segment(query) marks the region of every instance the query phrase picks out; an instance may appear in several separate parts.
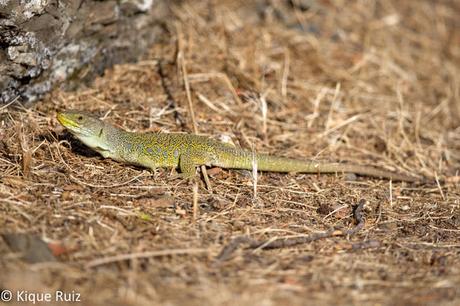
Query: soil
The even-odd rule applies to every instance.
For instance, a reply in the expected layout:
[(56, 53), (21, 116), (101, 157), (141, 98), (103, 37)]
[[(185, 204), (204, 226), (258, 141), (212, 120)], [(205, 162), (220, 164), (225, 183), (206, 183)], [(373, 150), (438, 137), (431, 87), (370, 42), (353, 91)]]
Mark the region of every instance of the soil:
[[(21, 290), (31, 294), (64, 292), (77, 303), (85, 305), (460, 305), (460, 187), (460, 40), (459, 1), (338, 1), (323, 1), (186, 1), (172, 7), (175, 17), (167, 22), (165, 37), (135, 64), (117, 65), (89, 85), (74, 91), (56, 90), (30, 108), (13, 105), (0, 108), (0, 253), (0, 291), (11, 290), (15, 299)], [(57, 123), (56, 111), (74, 108), (94, 113), (127, 130), (143, 132), (194, 131), (212, 137), (230, 137), (236, 145), (275, 155), (357, 163), (430, 178), (427, 184), (415, 184), (339, 174), (331, 175), (260, 173), (255, 177), (250, 172), (209, 168), (210, 186), (206, 186), (201, 173), (196, 183), (177, 178), (175, 169), (148, 170), (104, 159), (81, 144)], [(46, 242), (52, 253), (36, 257), (20, 253), (43, 249), (43, 242), (37, 248), (12, 247), (19, 237)], [(359, 217), (355, 212), (358, 203), (365, 204)]]

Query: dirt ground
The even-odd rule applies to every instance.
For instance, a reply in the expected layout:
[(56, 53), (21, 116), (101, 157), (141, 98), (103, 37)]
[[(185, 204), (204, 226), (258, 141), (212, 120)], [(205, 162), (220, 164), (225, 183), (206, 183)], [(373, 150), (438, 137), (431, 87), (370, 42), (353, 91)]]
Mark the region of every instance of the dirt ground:
[[(116, 66), (89, 85), (70, 91), (57, 90), (32, 107), (0, 107), (0, 235), (0, 289), (16, 293), (21, 290), (31, 293), (64, 291), (85, 305), (460, 305), (460, 193), (458, 174), (460, 162), (460, 1), (338, 1), (266, 1), (186, 1), (172, 8), (173, 18), (166, 23), (164, 37), (137, 63)], [(201, 179), (196, 190), (193, 183), (175, 177), (172, 168), (151, 171), (106, 160), (84, 147), (61, 127), (55, 118), (56, 110), (82, 109), (103, 116), (106, 120), (132, 131), (192, 131), (195, 123), (198, 133), (215, 137), (229, 136), (240, 146), (277, 155), (359, 163), (431, 178), (430, 184), (414, 184), (351, 176), (259, 173), (257, 180), (247, 171), (209, 169), (211, 189)], [(57, 260), (30, 264), (6, 242), (16, 233), (33, 234), (32, 241), (41, 238)], [(259, 247), (250, 243), (232, 244), (237, 236), (267, 242)], [(271, 243), (301, 238), (305, 243), (269, 248)], [(361, 219), (352, 213), (361, 200), (366, 200)], [(228, 245), (237, 246), (223, 257), (218, 255)]]

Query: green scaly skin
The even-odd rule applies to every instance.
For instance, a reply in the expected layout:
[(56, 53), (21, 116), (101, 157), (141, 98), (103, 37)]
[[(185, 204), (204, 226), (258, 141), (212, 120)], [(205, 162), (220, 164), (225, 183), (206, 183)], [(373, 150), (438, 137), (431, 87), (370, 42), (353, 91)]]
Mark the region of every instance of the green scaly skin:
[(265, 154), (255, 154), (251, 151), (242, 149), (202, 136), (177, 133), (133, 133), (113, 126), (87, 113), (76, 111), (67, 111), (56, 114), (58, 121), (76, 137), (86, 145), (99, 153), (105, 158), (109, 158), (119, 161), (154, 169), (161, 167), (179, 168), (183, 177), (192, 178), (196, 172), (196, 167), (201, 165), (214, 166), (230, 169), (243, 169), (252, 170), (255, 162), (259, 171), (284, 172), (315, 173), (354, 173), (358, 175), (390, 179), (396, 181), (416, 182), (421, 180), (415, 177), (367, 166), (339, 163), (333, 163), (310, 161), (273, 156)]

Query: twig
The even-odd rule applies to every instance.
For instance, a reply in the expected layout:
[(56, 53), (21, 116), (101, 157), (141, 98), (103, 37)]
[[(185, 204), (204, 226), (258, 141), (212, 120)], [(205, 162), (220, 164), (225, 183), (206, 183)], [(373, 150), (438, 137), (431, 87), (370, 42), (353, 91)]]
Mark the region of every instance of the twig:
[(326, 129), (324, 132), (316, 136), (317, 139), (321, 139), (338, 130), (345, 126), (349, 125), (349, 124), (354, 122), (358, 120), (357, 119), (361, 118), (361, 114), (357, 114), (359, 115), (355, 115), (345, 120), (336, 126), (331, 128)]
[(390, 203), (390, 207), (393, 207), (393, 188), (392, 181), (390, 178), (389, 183), (389, 191)]
[(6, 109), (15, 102), (19, 99), (19, 96), (17, 96), (14, 98), (9, 102), (1, 107), (0, 108), (0, 112)]
[(289, 49), (285, 49), (284, 67), (282, 75), (281, 88), (281, 94), (283, 98), (283, 101), (284, 103), (287, 97), (287, 85), (289, 73), (290, 59)]
[(440, 181), (438, 177), (437, 173), (435, 173), (435, 179), (437, 187), (443, 200), (445, 200), (445, 196), (443, 192), (442, 188), (440, 184)]
[[(181, 31), (178, 25), (178, 47), (177, 60), (181, 70), (185, 88), (187, 97), (189, 112), (192, 123), (194, 133), (198, 135), (198, 129), (196, 121), (195, 116), (192, 99), (190, 86), (188, 78), (187, 73), (185, 58), (183, 50), (181, 32)], [(212, 193), (212, 188), (206, 169), (206, 165), (201, 165), (200, 167), (207, 189)]]
[(306, 236), (302, 236), (279, 238), (259, 241), (245, 236), (241, 236), (237, 237), (224, 247), (217, 257), (216, 261), (223, 261), (228, 260), (235, 251), (243, 244), (247, 244), (249, 249), (274, 249), (290, 247), (301, 244), (309, 243), (321, 239), (342, 236), (351, 236), (355, 234), (364, 227), (363, 209), (367, 200), (361, 199), (353, 212), (354, 220), (358, 223), (355, 227), (349, 230), (342, 230), (332, 229), (326, 232), (316, 233)]
[(180, 67), (181, 71), (187, 98), (189, 112), (192, 123), (194, 133), (198, 133), (198, 130), (196, 122), (191, 93), (190, 86), (188, 78), (187, 73), (185, 58), (183, 48), (182, 37), (180, 28), (178, 26), (178, 45), (177, 62)]
[(253, 200), (256, 201), (257, 199), (257, 193), (258, 175), (258, 169), (257, 156), (253, 146), (252, 151), (252, 169), (253, 187)]
[(381, 243), (380, 241), (376, 240), (364, 240), (366, 241), (362, 241), (352, 244), (351, 247), (352, 250), (361, 250), (365, 249), (374, 248), (380, 247)]
[(160, 257), (164, 256), (177, 255), (182, 255), (203, 253), (209, 251), (205, 249), (172, 249), (170, 250), (165, 250), (145, 252), (125, 254), (118, 255), (114, 256), (106, 257), (90, 261), (86, 266), (86, 268), (93, 268), (97, 266), (108, 264), (116, 262), (135, 259), (144, 258)]
[(173, 110), (174, 119), (179, 123), (182, 128), (185, 128), (186, 124), (184, 119), (181, 114), (177, 111), (177, 104), (171, 92), (170, 87), (167, 82), (167, 76), (163, 66), (164, 64), (164, 60), (159, 60), (157, 64), (157, 71), (160, 77), (161, 83), (162, 88), (166, 95), (168, 105), (166, 109)]
[(193, 220), (196, 221), (198, 216), (198, 185), (196, 181), (193, 187)]
[(85, 182), (78, 179), (72, 175), (70, 174), (69, 176), (70, 180), (78, 184), (95, 188), (110, 188), (123, 186), (128, 184), (138, 179), (138, 178), (145, 177), (145, 173), (150, 174), (149, 172), (145, 171), (144, 171), (138, 175), (135, 176), (127, 181), (113, 184), (109, 185), (98, 185)]
[(332, 120), (332, 115), (335, 107), (337, 107), (338, 99), (340, 95), (341, 83), (337, 83), (335, 89), (334, 95), (332, 100), (328, 114), (328, 115), (325, 126), (325, 130), (320, 137), (324, 137), (326, 135), (330, 133), (330, 127)]
[(261, 95), (259, 100), (261, 105), (262, 123), (262, 131), (265, 143), (266, 142), (268, 142), (267, 131), (267, 126), (268, 108), (266, 98), (266, 96), (268, 92), (266, 92)]
[(355, 227), (351, 229), (346, 231), (346, 236), (351, 236), (355, 234), (363, 228), (365, 223), (363, 212), (364, 206), (366, 205), (366, 201), (365, 199), (361, 199), (358, 204), (354, 209), (353, 214), (354, 220), (358, 223)]
[[(224, 73), (217, 72), (214, 72), (210, 73), (194, 73), (190, 75), (189, 76), (189, 81), (194, 82), (200, 82), (209, 81), (209, 79), (215, 78), (223, 82), (225, 85), (230, 91), (237, 105), (241, 107), (243, 104), (236, 90), (228, 76)], [(226, 109), (227, 111), (231, 111), (231, 109)]]
[(24, 134), (24, 126), (22, 123), (21, 125), (17, 127), (17, 132), (22, 153), (22, 172), (24, 177), (29, 177), (31, 170), (32, 159), (33, 151), (29, 148), (28, 143)]

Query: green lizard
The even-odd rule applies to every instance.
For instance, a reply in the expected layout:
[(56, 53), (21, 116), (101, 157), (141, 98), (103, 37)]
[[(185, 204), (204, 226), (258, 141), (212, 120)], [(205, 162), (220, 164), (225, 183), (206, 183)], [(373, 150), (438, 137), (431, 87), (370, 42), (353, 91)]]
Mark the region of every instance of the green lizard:
[(183, 177), (190, 178), (196, 174), (196, 167), (201, 165), (214, 166), (230, 169), (243, 169), (252, 170), (255, 164), (258, 171), (313, 173), (354, 173), (358, 175), (390, 179), (396, 181), (416, 182), (421, 180), (411, 176), (384, 170), (373, 167), (343, 163), (308, 161), (283, 157), (279, 157), (266, 154), (259, 154), (211, 139), (207, 137), (190, 134), (176, 133), (136, 133), (123, 130), (84, 112), (74, 111), (67, 111), (56, 114), (58, 121), (83, 143), (99, 153), (105, 158), (109, 158), (119, 161), (146, 167), (152, 169), (163, 167), (179, 168)]

